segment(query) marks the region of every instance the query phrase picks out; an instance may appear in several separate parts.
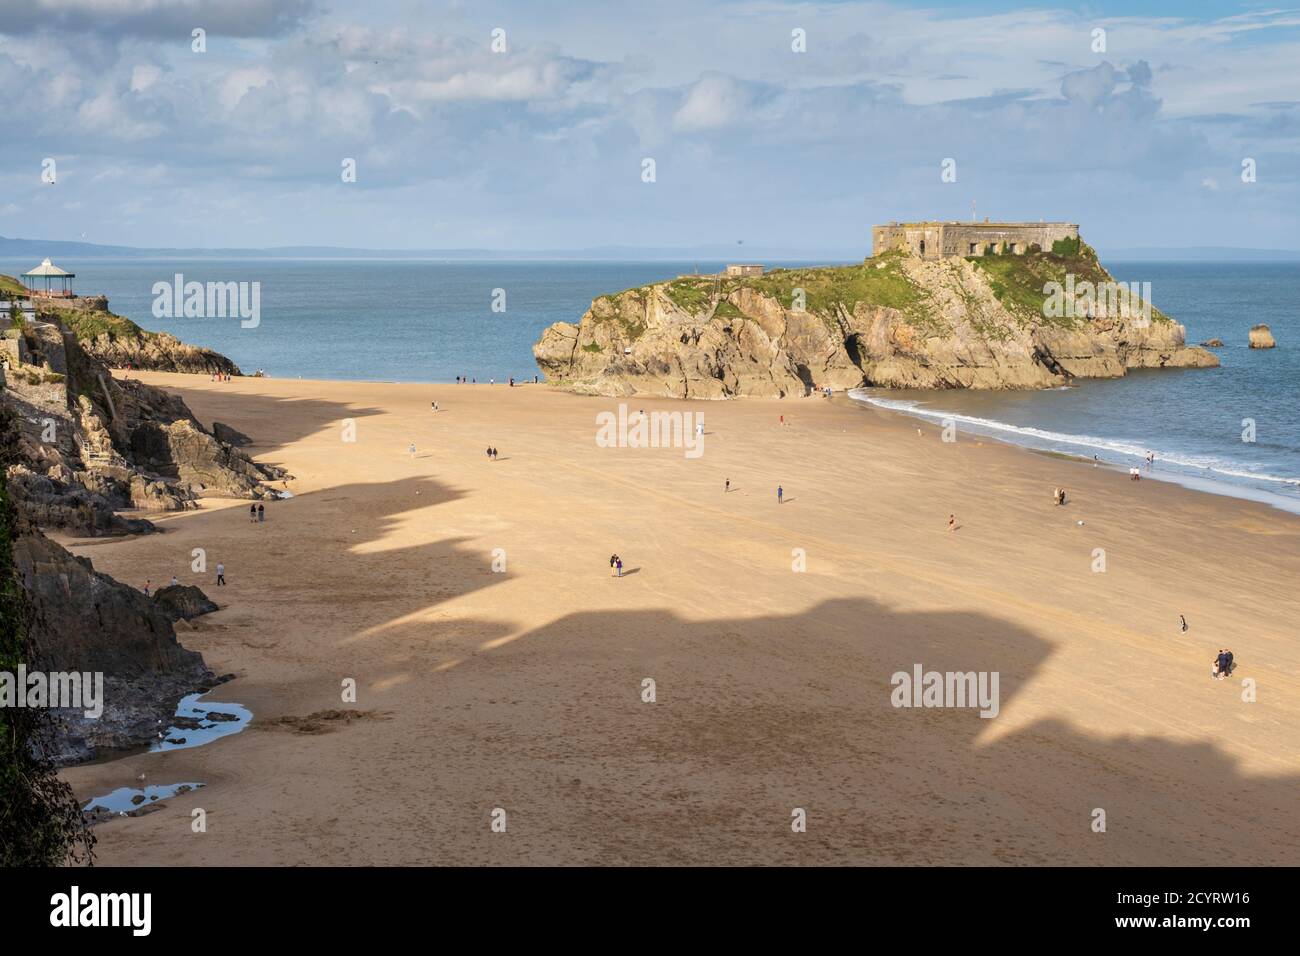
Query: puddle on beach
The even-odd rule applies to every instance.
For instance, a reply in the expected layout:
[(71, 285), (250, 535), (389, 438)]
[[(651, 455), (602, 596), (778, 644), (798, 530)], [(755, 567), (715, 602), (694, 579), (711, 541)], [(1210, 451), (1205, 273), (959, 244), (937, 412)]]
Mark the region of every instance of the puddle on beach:
[(170, 785), (152, 785), (139, 789), (128, 787), (119, 788), (104, 796), (92, 799), (85, 804), (83, 811), (102, 816), (104, 811), (111, 814), (129, 813), (177, 795), (202, 788), (204, 783), (181, 783)]
[(247, 727), (252, 717), (251, 711), (239, 704), (201, 701), (202, 694), (191, 694), (181, 700), (172, 723), (150, 747), (150, 753), (197, 747), (240, 732)]
[[(240, 704), (202, 701), (203, 693), (195, 693), (182, 698), (170, 725), (149, 748), (149, 753), (197, 747), (240, 732), (247, 727), (252, 718), (252, 712)], [(202, 783), (191, 782), (169, 785), (151, 785), (143, 788), (121, 787), (104, 796), (92, 799), (84, 805), (83, 812), (92, 823), (120, 814), (133, 815), (149, 812), (146, 808), (174, 796), (204, 787)]]

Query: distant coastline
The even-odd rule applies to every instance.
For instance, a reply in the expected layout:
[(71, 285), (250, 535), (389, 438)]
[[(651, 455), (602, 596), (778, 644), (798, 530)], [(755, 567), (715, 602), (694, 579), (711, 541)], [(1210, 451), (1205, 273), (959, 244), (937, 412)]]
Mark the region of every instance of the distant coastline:
[[(773, 260), (830, 265), (861, 261), (861, 248), (793, 248), (759, 244), (703, 244), (691, 247), (596, 246), (573, 249), (502, 249), (480, 248), (429, 249), (377, 249), (305, 245), (256, 248), (141, 247), (63, 240), (0, 237), (0, 257), (60, 256), (93, 259), (201, 259), (214, 261), (260, 259), (315, 261), (323, 260), (478, 261), (546, 261), (677, 262), (693, 260)], [(1119, 261), (1258, 262), (1300, 262), (1300, 250), (1287, 250), (1231, 247), (1108, 247), (1103, 244), (1096, 247), (1101, 258)]]

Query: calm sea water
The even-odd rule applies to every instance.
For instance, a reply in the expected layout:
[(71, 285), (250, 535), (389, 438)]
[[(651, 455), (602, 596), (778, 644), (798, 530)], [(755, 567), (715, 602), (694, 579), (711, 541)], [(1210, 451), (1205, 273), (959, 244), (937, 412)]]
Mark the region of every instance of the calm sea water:
[[(530, 379), (539, 373), (530, 350), (544, 328), (556, 321), (577, 322), (596, 296), (695, 271), (717, 272), (719, 262), (510, 262), (322, 260), (60, 260), (56, 264), (76, 274), (75, 290), (87, 294), (101, 292), (108, 295), (111, 309), (150, 330), (168, 331), (189, 343), (210, 347), (234, 360), (246, 374), (262, 368), (271, 376), (316, 379), (355, 379), (410, 382), (453, 381), (458, 374), (479, 380)], [(154, 282), (172, 282), (179, 272), (186, 282), (260, 282), (260, 325), (244, 329), (236, 318), (155, 318), (152, 313)], [(0, 259), (0, 273), (15, 275), (33, 267), (34, 262)], [(493, 311), (494, 289), (503, 290), (505, 311)]]
[[(530, 349), (544, 327), (555, 321), (576, 321), (595, 296), (694, 271), (717, 271), (719, 262), (534, 262), (230, 260), (171, 261), (86, 259), (58, 263), (77, 274), (76, 289), (108, 294), (111, 308), (151, 330), (163, 330), (230, 356), (247, 372), (261, 368), (274, 377), (446, 382), (461, 374), (480, 380), (531, 379), (537, 372)], [(1152, 476), (1264, 500), (1300, 512), (1300, 263), (1160, 263), (1108, 263), (1119, 281), (1151, 282), (1154, 303), (1186, 326), (1190, 343), (1217, 336), (1225, 341), (1218, 370), (1146, 370), (1114, 381), (1086, 381), (1073, 388), (1044, 392), (935, 392), (866, 390), (862, 398), (932, 419), (955, 418), (961, 429), (1048, 450), (1092, 457), (1123, 467), (1141, 463), (1148, 450), (1157, 454)], [(237, 319), (154, 318), (152, 284), (172, 280), (177, 272), (187, 281), (255, 281), (261, 283), (261, 320), (258, 328), (242, 329)], [(1264, 351), (1246, 349), (1248, 328), (1259, 321), (1271, 326), (1279, 347)], [(33, 266), (32, 261), (0, 260), (0, 273), (17, 274)], [(1243, 418), (1255, 421), (1256, 442), (1242, 442)], [(493, 311), (495, 290), (504, 290), (505, 311)]]

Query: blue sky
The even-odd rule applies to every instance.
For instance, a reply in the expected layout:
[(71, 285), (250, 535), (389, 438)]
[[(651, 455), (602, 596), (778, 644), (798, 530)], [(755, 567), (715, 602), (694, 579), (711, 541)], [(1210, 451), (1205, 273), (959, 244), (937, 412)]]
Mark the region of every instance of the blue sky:
[[(0, 105), (10, 131), (0, 157), (0, 235), (154, 246), (252, 246), (306, 244), (412, 248), (574, 248), (612, 245), (665, 247), (733, 243), (850, 255), (866, 251), (872, 222), (922, 218), (983, 218), (1078, 220), (1088, 240), (1111, 247), (1198, 245), (1300, 248), (1300, 7), (1147, 0), (1051, 6), (1005, 2), (937, 3), (643, 2), (318, 2), (307, 0), (0, 0)], [(191, 30), (206, 30), (206, 53), (192, 51)], [(341, 163), (356, 160), (357, 182), (341, 182)], [(55, 183), (41, 181), (44, 160), (55, 160)], [(655, 182), (641, 181), (646, 158), (655, 161)], [(495, 29), (505, 30), (505, 52), (491, 49)], [(1246, 159), (1255, 161), (1255, 182), (1241, 181)], [(955, 182), (941, 177), (945, 158), (955, 161)], [(806, 36), (806, 51), (793, 50), (795, 30)]]

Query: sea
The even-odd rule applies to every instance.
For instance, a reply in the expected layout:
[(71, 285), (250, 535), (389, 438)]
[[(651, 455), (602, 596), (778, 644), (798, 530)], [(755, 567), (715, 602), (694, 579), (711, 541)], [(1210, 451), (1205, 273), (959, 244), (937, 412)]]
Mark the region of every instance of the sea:
[[(148, 328), (227, 354), (248, 374), (260, 370), (273, 377), (447, 383), (460, 374), (477, 381), (531, 380), (538, 373), (530, 347), (551, 322), (576, 322), (596, 296), (684, 274), (717, 272), (721, 261), (522, 261), (279, 259), (59, 259), (58, 264), (74, 273), (77, 292), (107, 294), (111, 309)], [(1100, 462), (1108, 467), (1142, 467), (1145, 476), (1268, 503), (1300, 514), (1300, 262), (1105, 262), (1120, 282), (1150, 282), (1153, 303), (1185, 326), (1189, 344), (1215, 337), (1224, 340), (1218, 369), (1135, 371), (1117, 380), (1086, 380), (1065, 389), (1026, 392), (855, 390), (855, 400), (938, 422), (952, 419), (958, 431)], [(174, 283), (179, 274), (184, 282), (259, 282), (261, 317), (254, 328), (236, 318), (155, 317), (155, 283)], [(1248, 329), (1259, 322), (1269, 325), (1279, 346), (1269, 350), (1248, 349)], [(15, 276), (36, 264), (30, 260), (0, 259), (0, 272)]]

